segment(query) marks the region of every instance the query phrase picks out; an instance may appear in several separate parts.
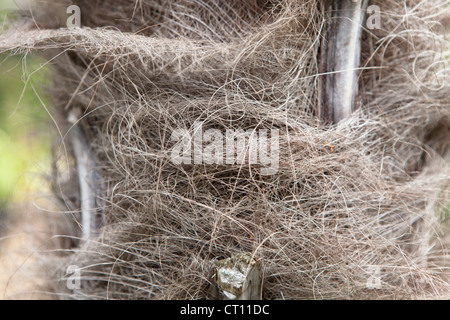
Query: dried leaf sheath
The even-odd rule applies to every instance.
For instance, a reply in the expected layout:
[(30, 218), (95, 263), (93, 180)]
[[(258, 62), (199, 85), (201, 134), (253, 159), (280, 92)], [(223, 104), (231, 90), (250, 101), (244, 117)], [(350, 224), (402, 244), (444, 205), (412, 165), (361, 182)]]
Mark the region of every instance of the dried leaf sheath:
[(361, 45), (360, 40), (361, 36), (362, 24), (368, 4), (368, 0), (358, 1), (344, 0), (342, 1), (328, 1), (327, 8), (330, 13), (330, 17), (326, 22), (326, 29), (322, 44), (319, 70), (321, 75), (318, 88), (319, 104), (322, 119), (326, 121), (331, 121), (335, 123), (349, 117), (354, 108), (355, 100), (358, 89), (357, 81), (360, 58)]
[(81, 218), (82, 239), (90, 239), (95, 235), (97, 230), (102, 224), (103, 219), (102, 214), (98, 208), (97, 203), (98, 189), (101, 183), (101, 177), (95, 169), (96, 165), (96, 161), (90, 149), (90, 145), (85, 133), (80, 124), (78, 119), (77, 110), (79, 114), (80, 109), (73, 109), (69, 114), (68, 120), (73, 126), (70, 135), (70, 140), (72, 145), (77, 167), (80, 190)]

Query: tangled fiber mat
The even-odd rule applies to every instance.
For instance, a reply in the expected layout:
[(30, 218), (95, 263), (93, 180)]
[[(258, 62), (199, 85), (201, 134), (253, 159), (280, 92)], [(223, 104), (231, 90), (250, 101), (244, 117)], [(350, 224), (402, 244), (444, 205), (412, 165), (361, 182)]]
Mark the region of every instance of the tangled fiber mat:
[[(325, 1), (273, 0), (165, 0), (113, 1), (41, 1), (0, 36), (0, 49), (16, 54), (36, 53), (46, 57), (53, 76), (49, 90), (56, 142), (53, 184), (56, 198), (60, 199), (60, 213), (49, 215), (48, 224), (55, 233), (38, 255), (48, 280), (42, 290), (64, 299), (209, 299), (213, 261), (247, 253), (259, 261), (262, 268), (262, 299), (405, 299), (450, 297), (448, 224), (443, 221), (449, 204), (450, 112), (449, 43), (444, 36), (450, 8), (447, 0), (370, 1), (380, 8), (381, 27), (363, 31), (357, 108), (350, 118), (335, 124), (321, 122), (318, 101), (319, 55), (326, 17)], [(274, 174), (263, 174), (261, 165), (246, 163), (175, 163), (173, 133), (182, 130), (195, 136), (199, 122), (204, 130), (279, 130), (279, 160)], [(80, 238), (80, 199), (73, 147), (68, 138), (75, 127), (83, 127), (98, 176), (95, 201), (104, 222), (88, 242)], [(75, 3), (81, 10), (81, 28), (66, 28), (66, 7)], [(66, 269), (71, 264), (81, 267), (81, 289), (68, 290)], [(83, 116), (75, 125), (67, 120), (69, 112), (78, 108)]]

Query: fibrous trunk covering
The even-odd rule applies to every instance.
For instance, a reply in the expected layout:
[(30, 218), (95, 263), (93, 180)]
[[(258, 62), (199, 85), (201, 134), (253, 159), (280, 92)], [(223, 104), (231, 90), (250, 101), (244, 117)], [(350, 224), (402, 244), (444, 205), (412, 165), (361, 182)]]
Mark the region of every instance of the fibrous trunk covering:
[[(262, 267), (262, 299), (381, 298), (449, 297), (447, 245), (440, 214), (448, 203), (449, 169), (450, 81), (448, 71), (448, 48), (442, 23), (449, 10), (447, 0), (371, 1), (363, 27), (359, 86), (353, 114), (336, 124), (321, 120), (319, 107), (320, 54), (329, 14), (325, 1), (281, 0), (198, 0), (84, 1), (38, 3), (31, 18), (25, 18), (1, 36), (0, 47), (18, 53), (37, 52), (50, 59), (54, 77), (50, 90), (55, 118), (64, 138), (57, 154), (75, 170), (73, 146), (68, 138), (73, 131), (67, 117), (73, 108), (82, 108), (82, 119), (75, 123), (86, 134), (98, 179), (92, 189), (104, 221), (89, 241), (73, 241), (66, 255), (45, 253), (51, 277), (47, 289), (62, 298), (159, 299), (209, 299), (215, 260), (250, 254)], [(267, 173), (267, 163), (199, 158), (195, 137), (203, 137), (203, 147), (208, 145), (204, 132), (225, 137), (227, 130), (278, 134), (278, 160)], [(66, 182), (57, 174), (54, 181), (58, 196), (64, 200), (59, 220), (79, 215), (80, 200), (75, 197), (80, 187), (74, 174)], [(66, 270), (71, 264), (81, 267), (81, 287), (70, 291), (66, 285)], [(180, 161), (173, 161), (174, 149), (180, 146), (173, 133), (186, 132), (191, 148)], [(81, 28), (66, 28), (66, 9), (70, 5), (80, 6)], [(68, 239), (83, 235), (75, 222)]]

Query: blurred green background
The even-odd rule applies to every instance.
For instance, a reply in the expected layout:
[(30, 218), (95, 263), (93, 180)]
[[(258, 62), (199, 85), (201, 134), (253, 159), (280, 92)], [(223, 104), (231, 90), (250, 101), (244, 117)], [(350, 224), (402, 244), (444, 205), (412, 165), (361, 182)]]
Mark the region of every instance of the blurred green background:
[[(48, 130), (47, 120), (49, 117), (32, 87), (36, 88), (41, 85), (35, 83), (38, 79), (36, 74), (26, 85), (23, 73), (21, 57), (9, 57), (5, 55), (0, 55), (1, 62), (0, 69), (1, 76), (0, 81), (0, 203), (4, 203), (10, 200), (20, 200), (16, 198), (23, 196), (23, 191), (33, 183), (32, 175), (23, 176), (28, 173), (38, 172), (49, 153)], [(33, 69), (38, 68), (38, 62), (33, 58), (28, 57), (25, 63)], [(38, 93), (40, 98), (45, 100), (44, 96)], [(38, 77), (42, 77), (41, 72)]]
[[(43, 90), (48, 78), (46, 70), (42, 66), (42, 61), (30, 55), (22, 56), (13, 56), (8, 53), (1, 53), (0, 58), (0, 212), (10, 203), (27, 201), (27, 195), (37, 190), (42, 190), (41, 179), (42, 173), (48, 173), (50, 153), (50, 137), (49, 116), (45, 107), (47, 103)], [(15, 17), (11, 15), (10, 1), (0, 1), (0, 29), (4, 29), (6, 24)], [(39, 69), (39, 72), (32, 72)]]

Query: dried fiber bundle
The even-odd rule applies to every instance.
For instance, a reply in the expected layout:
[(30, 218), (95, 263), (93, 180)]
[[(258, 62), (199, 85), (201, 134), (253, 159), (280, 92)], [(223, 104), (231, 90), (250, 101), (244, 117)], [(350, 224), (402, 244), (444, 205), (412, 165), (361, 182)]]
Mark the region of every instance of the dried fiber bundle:
[[(57, 196), (63, 199), (59, 218), (48, 222), (60, 226), (72, 223), (71, 230), (56, 233), (72, 241), (50, 252), (41, 253), (50, 277), (45, 289), (61, 298), (92, 299), (209, 299), (214, 261), (248, 253), (260, 262), (263, 271), (261, 296), (265, 299), (374, 299), (449, 298), (448, 241), (440, 213), (449, 203), (450, 112), (449, 43), (445, 39), (443, 22), (450, 12), (446, 0), (370, 1), (379, 10), (380, 26), (363, 29), (361, 47), (361, 66), (355, 112), (338, 123), (322, 122), (319, 99), (320, 51), (328, 15), (326, 1), (273, 0), (225, 1), (216, 0), (78, 1), (37, 2), (32, 11), (1, 36), (0, 47), (19, 55), (34, 51), (50, 59), (54, 77), (50, 93), (54, 115), (63, 140), (56, 156), (72, 166), (67, 179), (56, 173), (54, 181)], [(277, 132), (277, 160), (269, 164), (221, 160), (218, 151), (212, 159), (205, 156), (207, 142), (225, 136), (227, 131), (250, 131), (273, 138)], [(89, 240), (83, 240), (82, 229), (71, 218), (79, 216), (83, 203), (76, 174), (76, 148), (69, 138), (76, 128), (82, 128), (92, 157), (95, 185), (89, 185), (102, 220)], [(66, 287), (67, 269), (71, 264), (81, 267), (81, 287), (72, 291)], [(66, 28), (66, 7), (75, 4), (80, 8), (81, 28)], [(174, 161), (174, 151), (186, 142), (181, 161)], [(81, 110), (80, 119), (66, 120), (73, 110)], [(187, 140), (173, 138), (178, 131)]]

